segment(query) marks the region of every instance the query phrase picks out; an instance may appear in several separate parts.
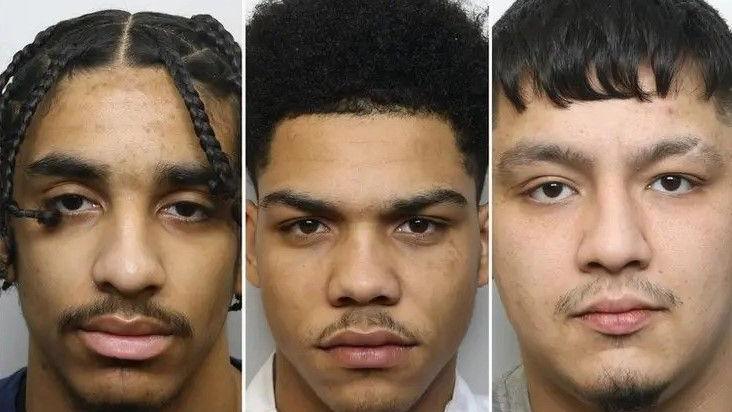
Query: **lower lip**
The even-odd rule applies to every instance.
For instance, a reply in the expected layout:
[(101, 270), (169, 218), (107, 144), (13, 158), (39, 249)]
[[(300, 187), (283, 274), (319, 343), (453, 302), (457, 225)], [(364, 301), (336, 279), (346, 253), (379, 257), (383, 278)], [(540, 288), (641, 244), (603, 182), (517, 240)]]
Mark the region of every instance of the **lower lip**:
[(627, 312), (615, 313), (602, 313), (598, 312), (586, 314), (578, 318), (586, 325), (597, 332), (607, 335), (619, 336), (632, 334), (646, 327), (651, 321), (655, 311), (651, 310), (632, 310)]
[(412, 346), (387, 345), (369, 347), (365, 346), (338, 346), (325, 350), (343, 367), (349, 369), (382, 369), (394, 367), (405, 361), (408, 356)]
[(154, 358), (160, 355), (169, 347), (172, 342), (172, 336), (164, 335), (124, 336), (110, 334), (101, 332), (81, 331), (80, 334), (81, 339), (88, 349), (104, 357), (134, 361), (142, 361)]

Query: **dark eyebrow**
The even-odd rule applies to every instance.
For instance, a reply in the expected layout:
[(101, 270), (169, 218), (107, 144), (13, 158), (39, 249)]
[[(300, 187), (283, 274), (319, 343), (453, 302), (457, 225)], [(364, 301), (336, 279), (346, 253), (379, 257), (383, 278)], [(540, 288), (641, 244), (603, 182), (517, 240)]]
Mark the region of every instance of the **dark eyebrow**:
[(701, 157), (711, 163), (713, 167), (721, 167), (724, 163), (721, 155), (712, 146), (704, 144), (699, 138), (691, 136), (682, 136), (663, 139), (646, 148), (639, 150), (637, 154), (632, 158), (631, 163), (637, 171), (649, 165), (660, 161), (670, 157), (685, 155), (699, 148)]
[(175, 187), (183, 187), (206, 186), (215, 177), (215, 173), (211, 167), (207, 165), (195, 164), (160, 164), (155, 167), (155, 179), (157, 184), (161, 185), (166, 184)]
[(518, 166), (522, 166), (537, 162), (551, 162), (560, 164), (579, 169), (590, 169), (594, 164), (594, 159), (585, 154), (570, 148), (561, 146), (557, 144), (538, 143), (536, 144), (519, 144), (511, 149), (501, 154), (497, 166), (498, 173), (509, 173), (511, 169)]
[(33, 176), (43, 176), (67, 178), (90, 181), (95, 180), (104, 180), (108, 175), (109, 167), (78, 156), (58, 153), (51, 153), (34, 162), (27, 166), (25, 170), (28, 175)]
[(406, 199), (400, 199), (393, 201), (389, 209), (388, 215), (414, 215), (418, 214), (424, 209), (428, 207), (440, 204), (452, 204), (461, 207), (465, 207), (468, 203), (466, 198), (461, 194), (453, 190), (447, 189), (436, 189), (431, 191), (425, 192)]
[[(461, 194), (451, 189), (437, 189), (422, 193), (411, 197), (390, 201), (386, 210), (383, 214), (387, 216), (394, 216), (413, 215), (430, 206), (447, 203), (463, 207), (468, 203), (466, 198)], [(260, 207), (265, 208), (275, 204), (283, 205), (295, 208), (307, 213), (316, 215), (341, 217), (342, 215), (335, 203), (315, 198), (308, 194), (298, 193), (288, 190), (283, 190), (270, 193), (264, 197), (260, 203)]]
[(282, 190), (273, 192), (265, 196), (260, 203), (260, 207), (266, 208), (272, 205), (282, 205), (295, 208), (307, 213), (311, 214), (327, 216), (340, 215), (335, 204), (324, 200), (318, 199), (304, 193), (299, 193), (289, 190)]

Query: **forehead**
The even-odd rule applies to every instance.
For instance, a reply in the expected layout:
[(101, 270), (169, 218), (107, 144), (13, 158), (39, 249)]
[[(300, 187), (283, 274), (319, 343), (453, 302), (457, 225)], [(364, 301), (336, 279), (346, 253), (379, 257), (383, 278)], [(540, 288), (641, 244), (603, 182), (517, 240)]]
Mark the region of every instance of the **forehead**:
[[(499, 154), (512, 148), (517, 144), (529, 144), (537, 141), (558, 143), (579, 148), (600, 158), (619, 152), (626, 153), (656, 142), (661, 139), (686, 136), (698, 138), (706, 145), (716, 146), (729, 144), (729, 128), (723, 121), (714, 102), (703, 98), (700, 80), (687, 76), (679, 80), (675, 88), (664, 98), (653, 95), (649, 102), (641, 102), (636, 99), (615, 99), (596, 101), (574, 101), (566, 108), (558, 108), (547, 97), (533, 96), (528, 103), (526, 111), (518, 113), (504, 95), (499, 95), (497, 102), (497, 119), (494, 132), (495, 154)], [(653, 80), (644, 75), (641, 80), (646, 90)], [(618, 150), (608, 150), (611, 146)]]
[(259, 177), (260, 195), (279, 190), (301, 190), (321, 196), (355, 204), (375, 203), (407, 193), (437, 188), (451, 188), (460, 192), (468, 199), (475, 197), (473, 178), (467, 173), (462, 155), (457, 146), (455, 134), (448, 122), (434, 116), (378, 114), (365, 116), (349, 115), (306, 115), (281, 122), (275, 130), (269, 156), (269, 162)]
[[(110, 67), (75, 73), (60, 80), (37, 110), (21, 148), (20, 162), (31, 162), (52, 152), (75, 154), (111, 165), (126, 166), (126, 170), (144, 170), (154, 163), (182, 161), (205, 162), (205, 157), (199, 145), (190, 117), (182, 99), (166, 70), (161, 67), (136, 68), (124, 67)], [(228, 154), (234, 153), (234, 138), (236, 131), (233, 111), (227, 103), (201, 93), (217, 137)]]

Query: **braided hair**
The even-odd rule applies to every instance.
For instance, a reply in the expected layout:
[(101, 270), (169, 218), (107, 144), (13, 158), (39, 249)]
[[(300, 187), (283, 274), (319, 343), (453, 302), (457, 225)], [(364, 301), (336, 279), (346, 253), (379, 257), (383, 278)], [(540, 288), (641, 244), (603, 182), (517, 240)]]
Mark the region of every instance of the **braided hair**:
[[(241, 225), (240, 161), (241, 127), (238, 127), (237, 159), (230, 160), (223, 151), (211, 125), (205, 106), (196, 88), (197, 84), (218, 97), (232, 99), (240, 123), (241, 75), (241, 50), (231, 34), (214, 17), (207, 15), (196, 15), (191, 18), (148, 12), (131, 14), (121, 10), (104, 10), (63, 21), (40, 32), (33, 41), (15, 54), (6, 70), (0, 74), (0, 234), (8, 244), (8, 256), (12, 261), (14, 248), (9, 223), (11, 218), (32, 218), (47, 226), (58, 224), (60, 213), (56, 210), (27, 210), (18, 205), (13, 196), (13, 179), (16, 157), (34, 113), (46, 94), (64, 75), (80, 70), (122, 64), (134, 67), (145, 67), (159, 65), (167, 69), (187, 108), (201, 147), (216, 176), (208, 183), (211, 194), (233, 201), (233, 218)], [(2, 290), (11, 286), (9, 282), (3, 281)]]

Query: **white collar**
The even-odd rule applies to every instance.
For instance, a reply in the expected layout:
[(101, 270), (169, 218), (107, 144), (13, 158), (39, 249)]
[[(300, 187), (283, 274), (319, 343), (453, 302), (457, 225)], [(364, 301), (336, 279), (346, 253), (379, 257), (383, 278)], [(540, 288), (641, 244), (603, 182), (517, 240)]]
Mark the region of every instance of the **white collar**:
[[(246, 412), (276, 412), (275, 403), (273, 367), (274, 353), (269, 358), (262, 366), (250, 383), (247, 388), (245, 398)], [(477, 395), (473, 394), (467, 383), (457, 374), (452, 399), (446, 407), (445, 412), (487, 412), (490, 410), (488, 396)]]

